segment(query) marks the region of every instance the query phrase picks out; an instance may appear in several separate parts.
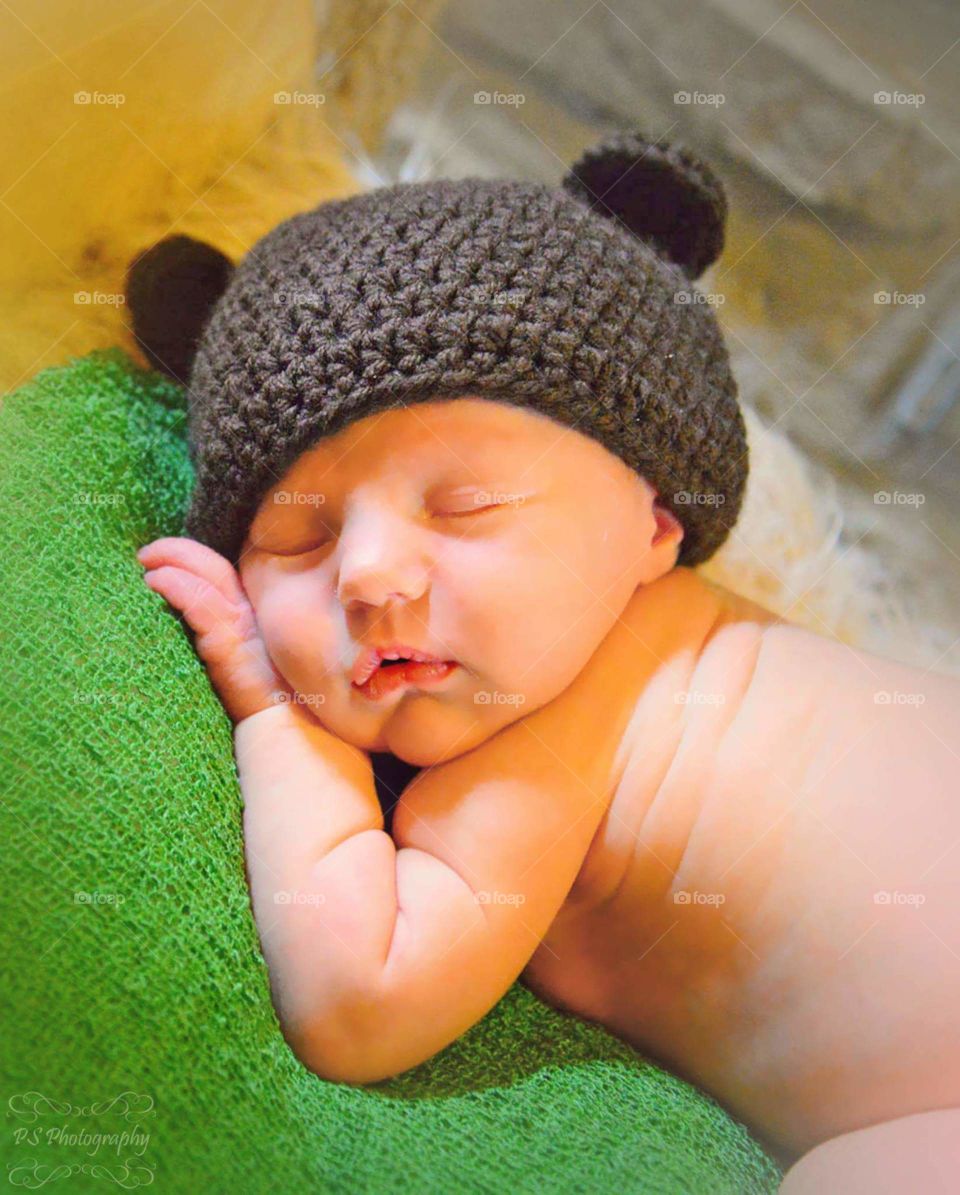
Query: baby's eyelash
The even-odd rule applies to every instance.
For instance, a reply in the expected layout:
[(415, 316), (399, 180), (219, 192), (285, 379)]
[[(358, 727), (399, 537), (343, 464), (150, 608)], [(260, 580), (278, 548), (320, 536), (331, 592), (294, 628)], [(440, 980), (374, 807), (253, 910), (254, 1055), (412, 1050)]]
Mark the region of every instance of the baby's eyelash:
[(480, 505), (468, 509), (457, 511), (444, 511), (434, 512), (434, 517), (458, 517), (491, 511), (499, 508), (505, 504), (500, 503)]
[(280, 551), (276, 549), (263, 549), (270, 555), (286, 558), (293, 558), (305, 555), (327, 546), (332, 540), (326, 539), (322, 543), (313, 545), (305, 548), (288, 551)]
[[(430, 518), (460, 518), (487, 513), (504, 508), (509, 503), (487, 503), (462, 510), (454, 511), (435, 510), (430, 512)], [(283, 551), (278, 549), (265, 548), (261, 549), (269, 555), (284, 558), (296, 558), (310, 554), (330, 545), (334, 542), (336, 536), (331, 534), (321, 542), (304, 548)]]

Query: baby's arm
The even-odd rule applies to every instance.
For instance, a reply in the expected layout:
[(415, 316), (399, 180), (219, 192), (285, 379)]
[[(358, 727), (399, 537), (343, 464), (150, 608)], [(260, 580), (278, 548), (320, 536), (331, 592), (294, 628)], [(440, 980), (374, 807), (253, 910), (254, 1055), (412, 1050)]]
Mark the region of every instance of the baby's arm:
[[(588, 672), (595, 686), (597, 659), (559, 698), (470, 752), (417, 775), (394, 811), (394, 839), (384, 831), (368, 756), (329, 733), (302, 705), (281, 698), (290, 695), (267, 662), (248, 603), (230, 564), (191, 539), (167, 539), (141, 551), (148, 583), (184, 611), (224, 705), (234, 715), (236, 753), (244, 803), (244, 831), (254, 909), (284, 1032), (303, 1062), (328, 1079), (367, 1083), (404, 1071), (436, 1053), (484, 1015), (521, 973), (572, 885), (606, 805), (620, 724), (593, 694), (582, 691)], [(620, 655), (613, 632), (601, 646)], [(552, 744), (563, 741), (563, 759)]]
[[(236, 727), (236, 752), (245, 805), (244, 826), (254, 907), (285, 1033), (301, 1060), (327, 1079), (365, 1084), (404, 1071), (432, 1056), (481, 1018), (510, 987), (534, 952), (572, 884), (605, 807), (597, 768), (581, 776), (557, 758), (533, 729), (515, 724), (465, 755), (417, 775), (395, 808), (393, 838), (384, 831), (368, 759), (330, 734), (301, 706), (284, 704), (247, 718)], [(287, 903), (277, 903), (277, 893), (289, 893)]]

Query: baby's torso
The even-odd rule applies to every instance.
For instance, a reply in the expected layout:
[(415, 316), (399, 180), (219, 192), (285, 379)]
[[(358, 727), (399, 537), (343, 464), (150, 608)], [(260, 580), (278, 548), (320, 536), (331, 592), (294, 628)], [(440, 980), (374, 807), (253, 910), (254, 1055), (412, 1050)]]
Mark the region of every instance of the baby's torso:
[[(955, 1006), (960, 990), (959, 888), (936, 856), (960, 838), (960, 807), (947, 773), (948, 754), (960, 753), (960, 725), (953, 714), (960, 684), (928, 674), (924, 679), (931, 730), (910, 723), (903, 703), (875, 701), (875, 693), (916, 687), (919, 673), (780, 623), (774, 615), (683, 570), (662, 597), (689, 610), (690, 640), (648, 641), (659, 658), (637, 701), (626, 682), (606, 686), (608, 699), (635, 701), (616, 786), (577, 879), (523, 978), (534, 991), (568, 1011), (596, 1020), (715, 1094), (770, 1140), (797, 1151), (856, 1124), (960, 1101)], [(929, 927), (921, 926), (918, 899), (940, 876), (939, 907)], [(935, 995), (941, 975), (952, 966), (953, 976)], [(648, 594), (644, 620), (657, 614)]]

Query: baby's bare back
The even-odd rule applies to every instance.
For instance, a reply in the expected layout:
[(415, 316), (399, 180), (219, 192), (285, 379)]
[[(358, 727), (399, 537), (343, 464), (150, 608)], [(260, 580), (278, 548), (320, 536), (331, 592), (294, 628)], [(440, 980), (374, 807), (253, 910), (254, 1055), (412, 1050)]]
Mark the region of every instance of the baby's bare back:
[(710, 1091), (789, 1156), (854, 1127), (960, 1102), (960, 1044), (956, 1030), (960, 993), (960, 888), (956, 877), (960, 837), (957, 764), (960, 759), (960, 682), (858, 651), (787, 623), (682, 569), (638, 595), (640, 629), (689, 607), (693, 626), (712, 601), (718, 610), (706, 637), (656, 641), (660, 661), (635, 707), (624, 774), (569, 896), (523, 976), (535, 991), (574, 1012), (594, 1018)]

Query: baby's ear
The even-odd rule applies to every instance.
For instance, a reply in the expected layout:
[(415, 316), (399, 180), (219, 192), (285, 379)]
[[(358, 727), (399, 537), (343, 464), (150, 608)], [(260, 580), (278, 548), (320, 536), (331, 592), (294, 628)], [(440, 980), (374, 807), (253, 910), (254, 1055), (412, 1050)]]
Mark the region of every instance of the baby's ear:
[(719, 257), (723, 247), (727, 205), (724, 189), (716, 174), (685, 147), (662, 140), (652, 142), (640, 131), (623, 132), (586, 151), (562, 180), (562, 187), (596, 211), (622, 222), (637, 237), (651, 242), (660, 254), (683, 268), (692, 281)]
[(228, 257), (212, 246), (185, 235), (175, 235), (158, 242), (138, 255), (128, 267), (125, 282), (126, 301), (131, 313), (134, 337), (152, 366), (186, 385), (202, 330), (217, 300), (224, 291), (235, 267)]

